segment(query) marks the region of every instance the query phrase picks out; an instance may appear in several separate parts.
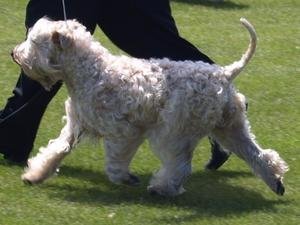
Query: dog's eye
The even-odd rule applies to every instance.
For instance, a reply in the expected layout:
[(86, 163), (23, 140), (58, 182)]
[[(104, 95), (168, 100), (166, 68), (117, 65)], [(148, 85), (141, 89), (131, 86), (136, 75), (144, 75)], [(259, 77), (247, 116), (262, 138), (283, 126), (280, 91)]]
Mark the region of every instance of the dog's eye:
[(38, 44), (35, 40), (31, 39), (30, 40), (34, 45), (38, 45)]

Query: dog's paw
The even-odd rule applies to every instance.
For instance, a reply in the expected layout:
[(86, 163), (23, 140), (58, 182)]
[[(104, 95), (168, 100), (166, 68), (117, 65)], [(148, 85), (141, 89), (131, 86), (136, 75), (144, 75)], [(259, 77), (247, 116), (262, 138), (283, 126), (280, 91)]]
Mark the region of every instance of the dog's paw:
[(36, 157), (28, 160), (27, 165), (28, 163), (28, 168), (25, 168), (24, 172), (21, 177), (22, 181), (26, 184), (30, 184), (30, 185), (42, 183), (45, 180), (58, 172), (58, 169), (57, 164), (55, 160), (50, 160), (46, 161), (42, 160), (38, 157)]
[(259, 167), (260, 169), (257, 174), (262, 178), (271, 189), (273, 191), (277, 194), (282, 196), (283, 194), (284, 196), (285, 189), (283, 183), (283, 178), (284, 174), (288, 171), (288, 166), (286, 162), (282, 159), (276, 151), (269, 149), (262, 151), (262, 153), (259, 159), (262, 159), (263, 163), (260, 163), (261, 167)]
[(41, 183), (46, 179), (52, 175), (52, 173), (45, 173), (41, 171), (26, 171), (21, 177), (22, 180), (25, 184), (32, 185)]
[(283, 196), (285, 192), (285, 188), (282, 180), (283, 180), (282, 178), (274, 177), (273, 178), (269, 178), (266, 183), (273, 192), (280, 196)]
[(112, 174), (113, 173), (107, 174), (110, 181), (115, 184), (120, 185), (134, 186), (138, 186), (140, 183), (140, 181), (138, 177), (132, 174), (127, 172), (128, 173), (124, 173)]
[(128, 177), (120, 182), (122, 183), (122, 184), (130, 186), (138, 186), (140, 183), (140, 179), (136, 176), (132, 174), (128, 173)]
[(280, 180), (278, 180), (276, 184), (276, 192), (275, 190), (276, 194), (277, 194), (281, 196), (283, 196), (285, 192), (285, 188), (282, 181)]
[(156, 195), (164, 196), (168, 196), (166, 192), (162, 191), (164, 190), (156, 186), (148, 186), (147, 189), (148, 193), (153, 196), (158, 196)]
[(168, 197), (174, 197), (179, 195), (185, 192), (185, 190), (181, 185), (181, 187), (177, 189), (173, 187), (171, 188), (153, 185), (151, 185), (147, 187), (147, 190), (149, 194), (154, 196), (157, 195)]
[(285, 188), (283, 183), (282, 180), (283, 179), (279, 179), (277, 178), (272, 181), (273, 182), (267, 183), (269, 187), (270, 187), (272, 191), (276, 193), (278, 195), (283, 196), (285, 192)]

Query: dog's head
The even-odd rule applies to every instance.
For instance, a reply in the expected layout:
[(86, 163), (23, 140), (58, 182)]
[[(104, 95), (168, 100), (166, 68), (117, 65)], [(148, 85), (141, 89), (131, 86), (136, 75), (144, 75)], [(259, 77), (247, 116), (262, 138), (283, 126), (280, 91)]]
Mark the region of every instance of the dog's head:
[(36, 22), (34, 26), (29, 31), (26, 41), (15, 47), (12, 53), (12, 56), (14, 60), (24, 71), (30, 78), (39, 82), (46, 90), (50, 90), (53, 85), (58, 81), (62, 79), (63, 73), (63, 56), (66, 51), (71, 51), (74, 40), (79, 34), (77, 33), (82, 33), (88, 35), (84, 26), (74, 20), (62, 21), (52, 21), (46, 18), (42, 18)]

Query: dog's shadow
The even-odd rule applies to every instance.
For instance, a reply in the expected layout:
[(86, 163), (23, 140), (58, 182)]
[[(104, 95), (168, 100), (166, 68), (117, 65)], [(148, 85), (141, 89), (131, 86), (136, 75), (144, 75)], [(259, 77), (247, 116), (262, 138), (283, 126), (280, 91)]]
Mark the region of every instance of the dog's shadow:
[(203, 5), (203, 6), (215, 8), (220, 9), (244, 9), (249, 7), (249, 5), (237, 3), (227, 0), (222, 1), (224, 2), (218, 2), (211, 0), (172, 0), (170, 1), (177, 2), (194, 5)]
[[(276, 205), (281, 204), (286, 204), (285, 200), (269, 200), (265, 198), (260, 193), (238, 186), (233, 186), (228, 181), (232, 178), (245, 177), (254, 176), (249, 172), (220, 171), (212, 172), (202, 172), (194, 173), (187, 184), (185, 186), (188, 191), (180, 196), (172, 198), (166, 198), (158, 196), (152, 196), (145, 190), (152, 174), (138, 174), (141, 181), (141, 185), (137, 187), (129, 187), (122, 185), (115, 185), (109, 182), (105, 174), (100, 172), (96, 172), (92, 170), (73, 167), (71, 166), (62, 166), (60, 176), (69, 178), (75, 182), (67, 182), (63, 178), (64, 182), (59, 182), (59, 178), (52, 182), (46, 181), (42, 186), (50, 190), (51, 198), (59, 198), (68, 201), (91, 205), (118, 205), (123, 203), (132, 204), (146, 205), (159, 208), (164, 207), (181, 207), (192, 210), (193, 215), (180, 219), (190, 220), (194, 218), (213, 215), (219, 217), (226, 217), (233, 214), (240, 214), (252, 211), (276, 211)], [(175, 218), (159, 218), (165, 222)]]

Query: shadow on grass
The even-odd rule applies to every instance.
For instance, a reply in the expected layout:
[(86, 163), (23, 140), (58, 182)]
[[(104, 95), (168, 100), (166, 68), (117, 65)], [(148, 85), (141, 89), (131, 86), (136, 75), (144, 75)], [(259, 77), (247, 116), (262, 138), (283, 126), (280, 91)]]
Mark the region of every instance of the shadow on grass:
[(211, 0), (170, 0), (174, 2), (179, 2), (194, 5), (202, 5), (208, 7), (216, 8), (221, 9), (242, 9), (249, 8), (249, 5), (244, 4), (240, 4), (233, 2), (224, 0), (224, 2), (218, 2)]
[[(228, 171), (206, 172), (202, 172), (194, 173), (186, 185), (187, 192), (178, 197), (170, 198), (149, 195), (146, 191), (146, 187), (152, 174), (143, 174), (139, 176), (141, 180), (141, 185), (137, 187), (118, 186), (110, 183), (104, 174), (90, 170), (68, 166), (63, 166), (60, 176), (65, 179), (58, 179), (54, 182), (45, 182), (42, 187), (48, 188), (51, 198), (58, 198), (67, 201), (90, 205), (118, 205), (124, 203), (128, 205), (133, 204), (144, 205), (161, 209), (176, 207), (181, 207), (185, 209), (191, 210), (192, 214), (184, 218), (180, 217), (180, 221), (184, 220), (186, 221), (195, 219), (199, 217), (210, 217), (208, 216), (225, 217), (255, 211), (259, 211), (276, 212), (276, 204), (286, 204), (285, 200), (269, 200), (263, 197), (260, 193), (238, 186), (233, 186), (228, 182), (231, 178), (246, 177), (253, 177), (252, 173)], [(164, 222), (174, 222), (174, 218), (167, 217), (158, 219)], [(74, 182), (66, 181), (65, 177), (72, 179), (79, 179)]]

